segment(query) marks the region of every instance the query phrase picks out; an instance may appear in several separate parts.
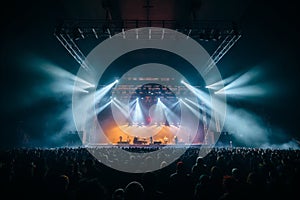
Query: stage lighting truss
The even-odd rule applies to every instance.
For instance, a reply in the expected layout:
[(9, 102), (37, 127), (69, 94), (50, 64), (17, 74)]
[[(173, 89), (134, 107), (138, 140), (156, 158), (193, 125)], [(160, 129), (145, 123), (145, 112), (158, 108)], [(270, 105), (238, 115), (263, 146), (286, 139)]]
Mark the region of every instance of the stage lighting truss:
[[(131, 29), (135, 29), (145, 27), (156, 27), (172, 29), (187, 35), (186, 39), (192, 38), (200, 42), (218, 42), (218, 46), (213, 52), (207, 62), (204, 74), (208, 73), (214, 65), (218, 63), (221, 59), (233, 46), (240, 38), (242, 34), (238, 24), (230, 21), (198, 21), (200, 20), (193, 21), (187, 24), (182, 24), (177, 21), (171, 20), (119, 20), (115, 21), (111, 20), (110, 21), (104, 20), (66, 20), (55, 28), (54, 34), (58, 40), (81, 66), (88, 69), (88, 63), (85, 63), (85, 56), (80, 49), (76, 41), (92, 37), (96, 39), (100, 42), (115, 35), (115, 34), (122, 33), (124, 39), (126, 38), (125, 31)], [(160, 33), (148, 32), (149, 38), (150, 40), (154, 34), (160, 34), (161, 39), (164, 39), (165, 35), (164, 30)], [(137, 38), (138, 40), (138, 33)]]
[[(158, 98), (173, 100), (182, 97), (188, 97), (192, 96), (192, 92), (184, 86), (180, 85), (170, 85), (166, 80), (166, 85), (168, 85), (168, 87), (164, 86), (160, 87), (157, 85), (150, 84), (144, 85), (141, 87), (136, 87), (136, 85), (119, 85), (113, 89), (109, 95), (113, 96), (117, 95), (123, 99), (127, 99), (125, 100), (139, 98), (144, 101), (157, 101)], [(204, 89), (203, 87), (199, 86), (193, 86), (196, 88), (200, 89)]]

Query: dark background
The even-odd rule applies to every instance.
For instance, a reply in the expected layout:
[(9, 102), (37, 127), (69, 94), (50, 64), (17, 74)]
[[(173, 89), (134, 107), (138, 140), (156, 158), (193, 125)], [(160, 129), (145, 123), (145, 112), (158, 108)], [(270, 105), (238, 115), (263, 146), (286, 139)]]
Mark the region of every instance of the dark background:
[[(62, 132), (66, 124), (70, 124), (70, 131), (75, 131), (71, 120), (67, 121), (64, 115), (70, 114), (68, 104), (71, 100), (71, 93), (58, 92), (48, 87), (54, 80), (40, 71), (40, 64), (47, 62), (66, 70), (74, 74), (78, 71), (79, 65), (67, 52), (54, 36), (54, 28), (61, 19), (105, 19), (106, 15), (100, 0), (96, 1), (47, 0), (41, 1), (34, 0), (24, 1), (15, 1), (7, 1), (2, 7), (1, 28), (1, 123), (1, 131), (0, 140), (1, 146), (14, 146), (22, 144), (26, 139), (35, 140), (41, 143), (45, 142), (58, 132)], [(299, 94), (300, 88), (299, 73), (299, 21), (297, 16), (298, 10), (295, 1), (268, 1), (250, 0), (244, 1), (232, 0), (226, 1), (202, 0), (198, 10), (194, 12), (195, 19), (221, 19), (241, 21), (242, 37), (222, 59), (217, 65), (223, 77), (228, 77), (239, 72), (244, 72), (254, 67), (258, 67), (264, 71), (262, 79), (272, 85), (273, 94), (259, 98), (254, 101), (232, 100), (228, 102), (252, 111), (267, 120), (269, 125), (283, 130), (284, 134), (291, 138), (299, 138)], [(162, 2), (153, 0), (154, 9), (149, 18), (154, 19), (190, 19), (191, 1), (175, 1), (167, 0)], [(111, 0), (111, 14), (113, 19), (131, 18), (146, 19), (144, 6), (145, 1), (123, 1)], [(168, 6), (163, 12), (160, 6)]]

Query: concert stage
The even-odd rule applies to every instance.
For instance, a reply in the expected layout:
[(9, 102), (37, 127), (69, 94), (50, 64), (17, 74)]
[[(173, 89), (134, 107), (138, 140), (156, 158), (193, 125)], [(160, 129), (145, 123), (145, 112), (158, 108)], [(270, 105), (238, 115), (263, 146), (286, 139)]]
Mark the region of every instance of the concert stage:
[(137, 149), (153, 149), (172, 148), (185, 148), (183, 149), (192, 148), (200, 148), (204, 147), (208, 148), (213, 147), (213, 145), (203, 144), (204, 143), (192, 144), (112, 144), (106, 143), (108, 144), (100, 143), (93, 143), (84, 145), (84, 147), (89, 148), (117, 148), (128, 149), (132, 148)]

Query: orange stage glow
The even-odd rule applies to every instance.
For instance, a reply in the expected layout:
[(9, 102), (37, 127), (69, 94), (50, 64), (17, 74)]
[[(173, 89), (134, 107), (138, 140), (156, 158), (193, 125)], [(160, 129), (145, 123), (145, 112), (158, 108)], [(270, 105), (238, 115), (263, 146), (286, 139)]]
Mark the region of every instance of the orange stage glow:
[[(133, 144), (133, 140), (135, 136), (141, 141), (145, 141), (144, 145), (145, 144), (150, 144), (150, 138), (152, 135), (153, 142), (161, 142), (161, 144), (175, 144), (174, 137), (176, 134), (178, 138), (178, 142), (183, 143), (188, 143), (189, 139), (188, 134), (181, 133), (178, 136), (177, 134), (179, 129), (179, 128), (173, 125), (167, 126), (163, 125), (159, 126), (155, 125), (145, 126), (136, 126), (138, 125), (130, 126), (126, 125), (120, 126), (115, 123), (115, 121), (110, 119), (111, 120), (105, 120), (105, 122), (100, 122), (105, 135), (109, 143), (114, 144), (118, 144), (118, 142), (125, 142), (123, 143), (129, 142), (129, 144)], [(154, 134), (149, 135), (149, 132)], [(167, 137), (167, 141), (165, 140)], [(97, 141), (100, 142), (102, 141)]]

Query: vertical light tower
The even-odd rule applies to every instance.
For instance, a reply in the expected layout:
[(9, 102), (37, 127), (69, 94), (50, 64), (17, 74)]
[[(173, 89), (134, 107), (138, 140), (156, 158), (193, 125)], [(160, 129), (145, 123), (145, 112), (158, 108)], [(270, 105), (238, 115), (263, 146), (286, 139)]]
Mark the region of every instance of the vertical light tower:
[[(215, 140), (219, 138), (221, 131), (221, 127), (220, 123), (219, 114), (218, 112), (219, 108), (218, 109), (219, 104), (215, 104), (216, 107), (212, 109), (213, 113), (212, 114), (213, 120), (214, 118), (214, 123), (212, 129), (211, 141), (212, 143), (210, 144), (216, 144), (217, 141)], [(216, 94), (211, 94), (214, 95)], [(217, 98), (212, 98), (215, 99)]]
[(207, 115), (205, 111), (204, 110), (202, 116), (203, 124), (204, 138), (204, 144), (208, 144), (207, 131), (208, 133), (207, 122)]

